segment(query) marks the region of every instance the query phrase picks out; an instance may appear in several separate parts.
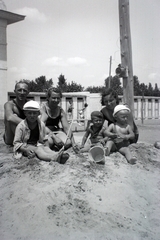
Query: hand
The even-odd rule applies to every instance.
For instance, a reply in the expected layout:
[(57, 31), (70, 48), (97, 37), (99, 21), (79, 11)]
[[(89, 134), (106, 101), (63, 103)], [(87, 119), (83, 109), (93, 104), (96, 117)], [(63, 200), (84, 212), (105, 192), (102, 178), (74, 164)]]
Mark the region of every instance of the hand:
[(62, 146), (63, 148), (64, 144), (62, 140), (58, 137), (56, 136), (54, 139), (54, 141), (55, 145), (56, 145), (61, 148)]
[(82, 145), (81, 144), (80, 149), (84, 148), (84, 145)]
[(124, 135), (120, 137), (124, 139), (122, 140), (128, 140), (128, 136), (127, 135)]
[(114, 139), (118, 137), (118, 135), (117, 134), (113, 134), (109, 136), (111, 139)]
[(80, 151), (80, 147), (76, 144), (75, 143), (72, 147), (75, 152), (75, 153), (79, 153)]
[(27, 150), (26, 155), (27, 153), (27, 156), (29, 159), (35, 157), (36, 155), (34, 151), (35, 150)]
[(106, 140), (103, 139), (99, 140), (100, 141), (98, 142), (104, 146), (105, 145), (105, 141)]

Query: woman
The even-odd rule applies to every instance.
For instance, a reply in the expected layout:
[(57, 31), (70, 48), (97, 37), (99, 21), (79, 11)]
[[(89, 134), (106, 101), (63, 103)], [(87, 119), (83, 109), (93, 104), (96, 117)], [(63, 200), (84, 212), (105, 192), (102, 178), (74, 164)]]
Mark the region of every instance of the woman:
[[(47, 102), (43, 102), (41, 106), (41, 119), (50, 130), (53, 131), (54, 134), (56, 134), (56, 140), (54, 137), (53, 141), (54, 142), (49, 144), (53, 144), (54, 143), (58, 149), (62, 148), (65, 143), (65, 149), (66, 149), (72, 146), (74, 151), (77, 153), (79, 150), (77, 143), (76, 145), (71, 129), (69, 135), (67, 140), (66, 141), (67, 134), (69, 130), (69, 125), (67, 119), (66, 114), (62, 108), (59, 105), (60, 102), (62, 97), (62, 93), (54, 88), (49, 88), (47, 92)], [(62, 130), (60, 129), (59, 125), (61, 122)]]
[[(117, 93), (114, 90), (110, 89), (106, 89), (102, 92), (101, 97), (101, 103), (103, 107), (105, 104), (105, 107), (101, 109), (101, 111), (104, 117), (104, 119), (108, 121), (108, 126), (112, 123), (114, 123), (113, 111), (114, 111), (115, 106), (119, 104), (119, 101)], [(128, 123), (130, 124), (133, 131), (135, 135), (135, 138), (132, 140), (130, 140), (130, 143), (136, 143), (138, 140), (139, 134), (138, 129), (134, 121), (132, 113), (129, 114)]]

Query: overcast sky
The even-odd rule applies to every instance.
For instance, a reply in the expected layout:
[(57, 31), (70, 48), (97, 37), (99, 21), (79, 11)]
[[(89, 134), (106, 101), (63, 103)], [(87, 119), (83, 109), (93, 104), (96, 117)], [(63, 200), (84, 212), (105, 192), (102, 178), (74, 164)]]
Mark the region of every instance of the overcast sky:
[[(41, 75), (45, 75), (48, 79), (52, 78), (55, 86), (60, 73), (64, 75), (68, 82), (74, 81), (81, 84), (85, 87), (90, 86), (99, 86), (104, 84), (104, 80), (109, 74), (109, 60), (112, 55), (112, 75), (114, 75), (115, 69), (120, 62), (119, 20), (118, 5), (118, 0), (18, 0), (4, 0), (8, 11), (20, 14), (26, 16), (25, 20), (8, 26), (7, 29), (7, 40), (8, 46), (7, 50), (8, 62), (8, 90), (12, 91), (16, 80), (25, 79), (33, 80)], [(130, 22), (132, 43), (133, 71), (134, 75), (137, 75), (141, 83), (143, 82), (147, 84), (150, 82), (154, 85), (156, 83), (160, 84), (160, 33), (159, 29), (160, 15), (160, 0), (130, 0)]]

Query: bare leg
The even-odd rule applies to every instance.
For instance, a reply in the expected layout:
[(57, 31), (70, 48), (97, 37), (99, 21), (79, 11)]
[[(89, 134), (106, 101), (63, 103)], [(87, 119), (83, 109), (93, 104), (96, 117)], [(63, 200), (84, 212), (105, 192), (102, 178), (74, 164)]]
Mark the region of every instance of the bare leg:
[(110, 154), (111, 149), (112, 150), (114, 146), (114, 142), (110, 140), (108, 141), (107, 142), (105, 146), (105, 156), (109, 156)]
[(38, 158), (45, 161), (56, 161), (62, 164), (64, 164), (68, 159), (69, 158), (69, 154), (67, 153), (61, 152), (60, 154), (55, 152), (51, 150), (48, 146), (41, 145), (37, 147), (35, 152)]
[(5, 127), (4, 140), (4, 142), (8, 145), (13, 145), (14, 136), (15, 132), (16, 126), (14, 123), (10, 123), (8, 121)]
[[(72, 147), (71, 140), (69, 139), (68, 138), (66, 142), (66, 140), (67, 136), (64, 132), (60, 131), (56, 133), (56, 136), (61, 139), (64, 144), (65, 142), (65, 150), (71, 147)], [(53, 145), (56, 145), (52, 137), (50, 137), (49, 136), (48, 141), (45, 142), (45, 145), (50, 147), (51, 149), (55, 146)], [(56, 147), (59, 149), (59, 146)]]
[(59, 131), (56, 135), (58, 137), (63, 141), (64, 144), (65, 142), (65, 150), (66, 150), (71, 147), (72, 147), (72, 144), (70, 139), (67, 139), (67, 135), (63, 132)]
[(129, 148), (127, 147), (123, 147), (119, 149), (119, 152), (126, 157), (128, 163), (133, 164), (135, 164), (137, 160), (135, 156), (134, 158), (131, 153)]

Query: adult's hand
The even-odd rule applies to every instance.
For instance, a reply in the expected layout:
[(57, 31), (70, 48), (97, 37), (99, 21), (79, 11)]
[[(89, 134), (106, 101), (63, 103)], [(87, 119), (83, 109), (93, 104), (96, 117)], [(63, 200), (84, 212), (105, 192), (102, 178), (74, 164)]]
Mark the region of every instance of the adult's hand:
[(61, 147), (65, 146), (64, 145), (63, 141), (58, 137), (56, 136), (55, 135), (54, 140), (55, 145), (56, 145), (61, 148)]

